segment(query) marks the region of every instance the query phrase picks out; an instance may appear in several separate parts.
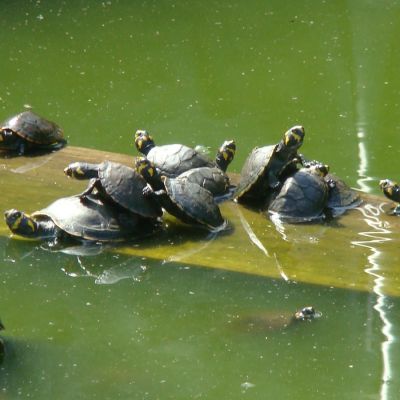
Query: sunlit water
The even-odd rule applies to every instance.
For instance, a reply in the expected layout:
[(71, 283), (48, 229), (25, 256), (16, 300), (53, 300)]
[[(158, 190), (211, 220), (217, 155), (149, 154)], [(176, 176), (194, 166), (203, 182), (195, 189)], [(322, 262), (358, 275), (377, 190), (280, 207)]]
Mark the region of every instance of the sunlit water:
[[(137, 128), (149, 129), (159, 143), (179, 142), (208, 147), (212, 155), (224, 139), (235, 138), (239, 150), (230, 170), (238, 172), (253, 146), (277, 142), (288, 126), (304, 124), (307, 136), (302, 150), (307, 157), (322, 160), (350, 184), (377, 195), (380, 178), (399, 179), (399, 60), (399, 1), (378, 2), (241, 2), (207, 1), (200, 2), (64, 1), (2, 1), (0, 6), (1, 52), (0, 120), (28, 106), (63, 126), (71, 145), (135, 154), (132, 135)], [(318, 239), (291, 236), (283, 229), (276, 238), (293, 245), (294, 256), (278, 253), (242, 219), (243, 228), (259, 255), (260, 265), (266, 257), (276, 265), (277, 279), (196, 267), (186, 264), (186, 258), (205, 248), (196, 247), (160, 261), (108, 252), (87, 257), (51, 252), (36, 245), (0, 236), (0, 316), (6, 327), (7, 356), (0, 368), (0, 398), (67, 399), (237, 399), (367, 399), (394, 400), (399, 398), (399, 298), (386, 296), (385, 286), (396, 285), (390, 272), (399, 262), (398, 252), (386, 250), (392, 228), (381, 225), (374, 209), (362, 209), (368, 230), (354, 234), (355, 240), (337, 252), (351, 251), (350, 245), (365, 248), (365, 261), (360, 267), (360, 279), (371, 279), (370, 292), (301, 283), (286, 271), (287, 264), (301, 262)], [(240, 320), (255, 314), (267, 319), (279, 312), (287, 315), (310, 303), (323, 313), (319, 320), (272, 331), (245, 329)], [(23, 184), (14, 194), (16, 201), (31, 210), (40, 198), (24, 198)], [(335, 260), (317, 254), (320, 275), (335, 267)]]

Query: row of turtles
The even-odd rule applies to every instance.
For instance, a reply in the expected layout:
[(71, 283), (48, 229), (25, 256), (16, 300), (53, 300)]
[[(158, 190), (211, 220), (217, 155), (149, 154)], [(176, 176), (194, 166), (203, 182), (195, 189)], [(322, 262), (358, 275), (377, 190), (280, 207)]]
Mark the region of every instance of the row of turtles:
[[(201, 152), (181, 144), (156, 146), (152, 137), (147, 131), (137, 130), (134, 138), (137, 149), (144, 157), (136, 158), (133, 168), (110, 162), (95, 164), (80, 162), (67, 166), (64, 171), (67, 176), (78, 179), (91, 179), (88, 188), (81, 194), (57, 200), (46, 208), (29, 215), (14, 209), (5, 212), (6, 222), (12, 232), (29, 237), (76, 237), (95, 241), (116, 240), (128, 237), (149, 235), (159, 228), (162, 208), (185, 223), (201, 226), (213, 231), (219, 231), (227, 228), (227, 223), (222, 216), (218, 205), (221, 201), (231, 198), (240, 203), (256, 206), (288, 222), (306, 222), (337, 215), (361, 202), (359, 195), (341, 180), (328, 172), (328, 166), (316, 161), (307, 161), (298, 151), (304, 140), (305, 132), (303, 126), (295, 126), (287, 130), (278, 144), (255, 148), (249, 155), (242, 169), (237, 187), (231, 185), (226, 171), (235, 154), (236, 146), (233, 140), (224, 141), (213, 162)], [(4, 121), (0, 129), (0, 150), (10, 150), (19, 154), (24, 154), (38, 146), (39, 151), (59, 149), (66, 144), (60, 127), (28, 110)], [(381, 181), (382, 191), (393, 200), (400, 199), (400, 192), (392, 181)]]
[[(117, 163), (107, 161), (99, 164), (91, 164), (84, 162), (75, 162), (65, 168), (64, 173), (69, 177), (77, 179), (90, 179), (89, 185), (86, 190), (80, 194), (57, 200), (44, 209), (29, 215), (21, 211), (13, 209), (5, 211), (6, 222), (13, 233), (32, 238), (52, 238), (63, 239), (71, 237), (95, 241), (109, 241), (140, 237), (141, 238), (158, 230), (161, 224), (162, 208), (183, 222), (203, 227), (211, 231), (220, 231), (226, 229), (227, 223), (222, 217), (218, 204), (219, 199), (230, 189), (229, 179), (225, 172), (235, 153), (235, 142), (231, 140), (224, 142), (218, 151), (214, 162), (189, 147), (181, 145), (167, 145), (170, 156), (166, 165), (170, 167), (172, 162), (176, 164), (176, 170), (171, 169), (167, 177), (163, 171), (157, 168), (148, 157), (136, 157), (133, 168)], [(139, 130), (135, 136), (137, 141), (141, 138), (141, 142), (148, 147), (152, 137), (146, 132)], [(201, 156), (206, 166), (188, 169), (192, 165), (202, 165), (197, 161)], [(183, 169), (182, 175), (176, 173)]]

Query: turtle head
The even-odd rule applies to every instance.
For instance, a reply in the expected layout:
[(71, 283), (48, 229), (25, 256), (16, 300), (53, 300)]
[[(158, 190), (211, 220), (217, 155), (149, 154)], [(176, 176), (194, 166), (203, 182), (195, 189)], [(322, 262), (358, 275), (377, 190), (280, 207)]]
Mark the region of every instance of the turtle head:
[(69, 164), (64, 170), (64, 174), (69, 177), (71, 177), (77, 179), (85, 179), (85, 172), (82, 168), (82, 167), (81, 163), (77, 162), (76, 162)]
[(138, 173), (147, 181), (145, 182), (151, 183), (155, 179), (160, 178), (158, 173), (154, 165), (151, 161), (144, 157), (137, 157), (135, 160), (135, 168)]
[(155, 145), (154, 141), (151, 135), (145, 130), (138, 130), (135, 132), (135, 136), (134, 138), (136, 147), (139, 152), (145, 155), (149, 154), (148, 153)]
[(6, 211), (5, 212), (5, 221), (12, 233), (30, 237), (31, 236), (35, 236), (38, 230), (38, 225), (36, 221), (31, 217), (23, 212), (15, 209), (11, 209)]
[(323, 178), (324, 177), (328, 174), (329, 170), (329, 166), (321, 163), (317, 163), (313, 165), (309, 167), (308, 167), (310, 172)]
[(15, 150), (16, 150), (21, 140), (18, 135), (14, 134), (15, 133), (11, 130), (6, 128), (2, 128), (1, 130), (0, 128), (0, 149)]
[(230, 164), (234, 157), (236, 149), (236, 145), (234, 140), (227, 140), (222, 144), (217, 153), (216, 158), (216, 163), (221, 170), (225, 172), (229, 164)]
[(291, 128), (285, 132), (283, 141), (284, 141), (285, 146), (294, 149), (298, 149), (302, 144), (304, 139), (305, 133), (303, 126), (297, 125)]
[(383, 179), (385, 180), (380, 180), (379, 185), (384, 195), (390, 199), (391, 200), (395, 201), (399, 201), (399, 193), (400, 189), (399, 185), (395, 182), (389, 179)]
[(295, 313), (294, 318), (297, 320), (311, 320), (315, 318), (320, 316), (321, 314), (315, 311), (314, 307), (310, 306), (306, 306), (308, 307), (305, 307)]

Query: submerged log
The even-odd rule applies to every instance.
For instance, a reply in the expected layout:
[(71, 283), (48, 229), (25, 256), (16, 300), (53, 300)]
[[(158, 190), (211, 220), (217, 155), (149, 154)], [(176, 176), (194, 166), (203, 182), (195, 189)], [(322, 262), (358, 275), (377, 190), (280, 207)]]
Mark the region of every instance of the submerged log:
[[(134, 246), (128, 245), (112, 247), (111, 251), (159, 260), (164, 264), (175, 263), (204, 267), (217, 268), (287, 280), (288, 283), (302, 282), (367, 291), (376, 291), (378, 287), (385, 294), (400, 295), (400, 286), (397, 282), (400, 270), (399, 263), (392, 262), (398, 258), (400, 218), (388, 215), (388, 211), (395, 205), (384, 197), (360, 193), (363, 200), (361, 205), (329, 223), (290, 225), (275, 224), (264, 214), (229, 201), (221, 204), (222, 215), (228, 219), (232, 228), (230, 232), (221, 235), (213, 236), (180, 223), (171, 217), (167, 219), (168, 229), (162, 234)], [(38, 157), (20, 157), (0, 159), (0, 184), (3, 189), (2, 200), (2, 211), (11, 208), (32, 212), (46, 206), (57, 198), (79, 193), (86, 187), (87, 182), (68, 179), (63, 172), (64, 166), (75, 161), (100, 162), (107, 160), (119, 162), (129, 166), (133, 166), (133, 156), (71, 146), (56, 152)], [(11, 236), (3, 220), (0, 224), (0, 237)], [(378, 282), (377, 275), (385, 277)], [(233, 181), (237, 180), (237, 176), (231, 175)]]

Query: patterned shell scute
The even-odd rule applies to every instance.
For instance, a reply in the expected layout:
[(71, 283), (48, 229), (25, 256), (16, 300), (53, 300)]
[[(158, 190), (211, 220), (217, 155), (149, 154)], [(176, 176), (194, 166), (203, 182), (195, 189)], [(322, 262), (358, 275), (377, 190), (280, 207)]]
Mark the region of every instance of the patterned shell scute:
[(38, 220), (46, 220), (50, 218), (60, 229), (66, 232), (70, 235), (82, 239), (103, 241), (116, 240), (121, 239), (121, 232), (119, 224), (110, 208), (104, 206), (101, 202), (92, 200), (82, 201), (79, 196), (70, 196), (72, 197), (61, 198), (57, 200), (44, 209), (33, 213), (32, 217)]
[(213, 197), (209, 191), (194, 183), (177, 179), (166, 179), (164, 182), (166, 190), (170, 199), (187, 215), (199, 223), (212, 228), (216, 228), (222, 225), (224, 221), (218, 206), (215, 202)]
[(64, 140), (62, 129), (58, 125), (39, 116), (31, 111), (25, 111), (3, 122), (1, 129), (8, 129), (30, 142), (45, 145), (50, 145), (58, 142)]
[(147, 158), (154, 164), (161, 174), (170, 177), (175, 177), (188, 170), (194, 168), (206, 166), (209, 167), (213, 167), (216, 165), (204, 155), (187, 146), (179, 144), (169, 144), (171, 145), (156, 146), (149, 151)]
[(238, 185), (236, 191), (236, 196), (240, 196), (250, 190), (252, 186), (256, 184), (257, 180), (261, 177), (266, 170), (276, 149), (277, 145), (271, 145), (253, 149), (247, 158), (241, 172), (241, 177)]
[(190, 182), (195, 183), (210, 191), (214, 196), (225, 194), (230, 184), (228, 176), (221, 170), (218, 168), (201, 167), (197, 168), (191, 169), (179, 175), (179, 179), (185, 179)]
[(315, 220), (323, 217), (323, 211), (327, 204), (328, 190), (327, 184), (322, 177), (310, 173), (305, 169), (299, 171), (286, 180), (275, 200), (269, 205), (269, 211), (278, 214), (280, 218), (291, 220), (291, 222), (305, 222)]
[(118, 163), (106, 161), (101, 164), (100, 165), (98, 174), (102, 185), (107, 194), (111, 197), (113, 201), (130, 211), (141, 216), (151, 218), (156, 218), (162, 214), (161, 208), (157, 206), (155, 202), (150, 199), (143, 196), (143, 189), (147, 184), (144, 178), (137, 172), (134, 169)]

